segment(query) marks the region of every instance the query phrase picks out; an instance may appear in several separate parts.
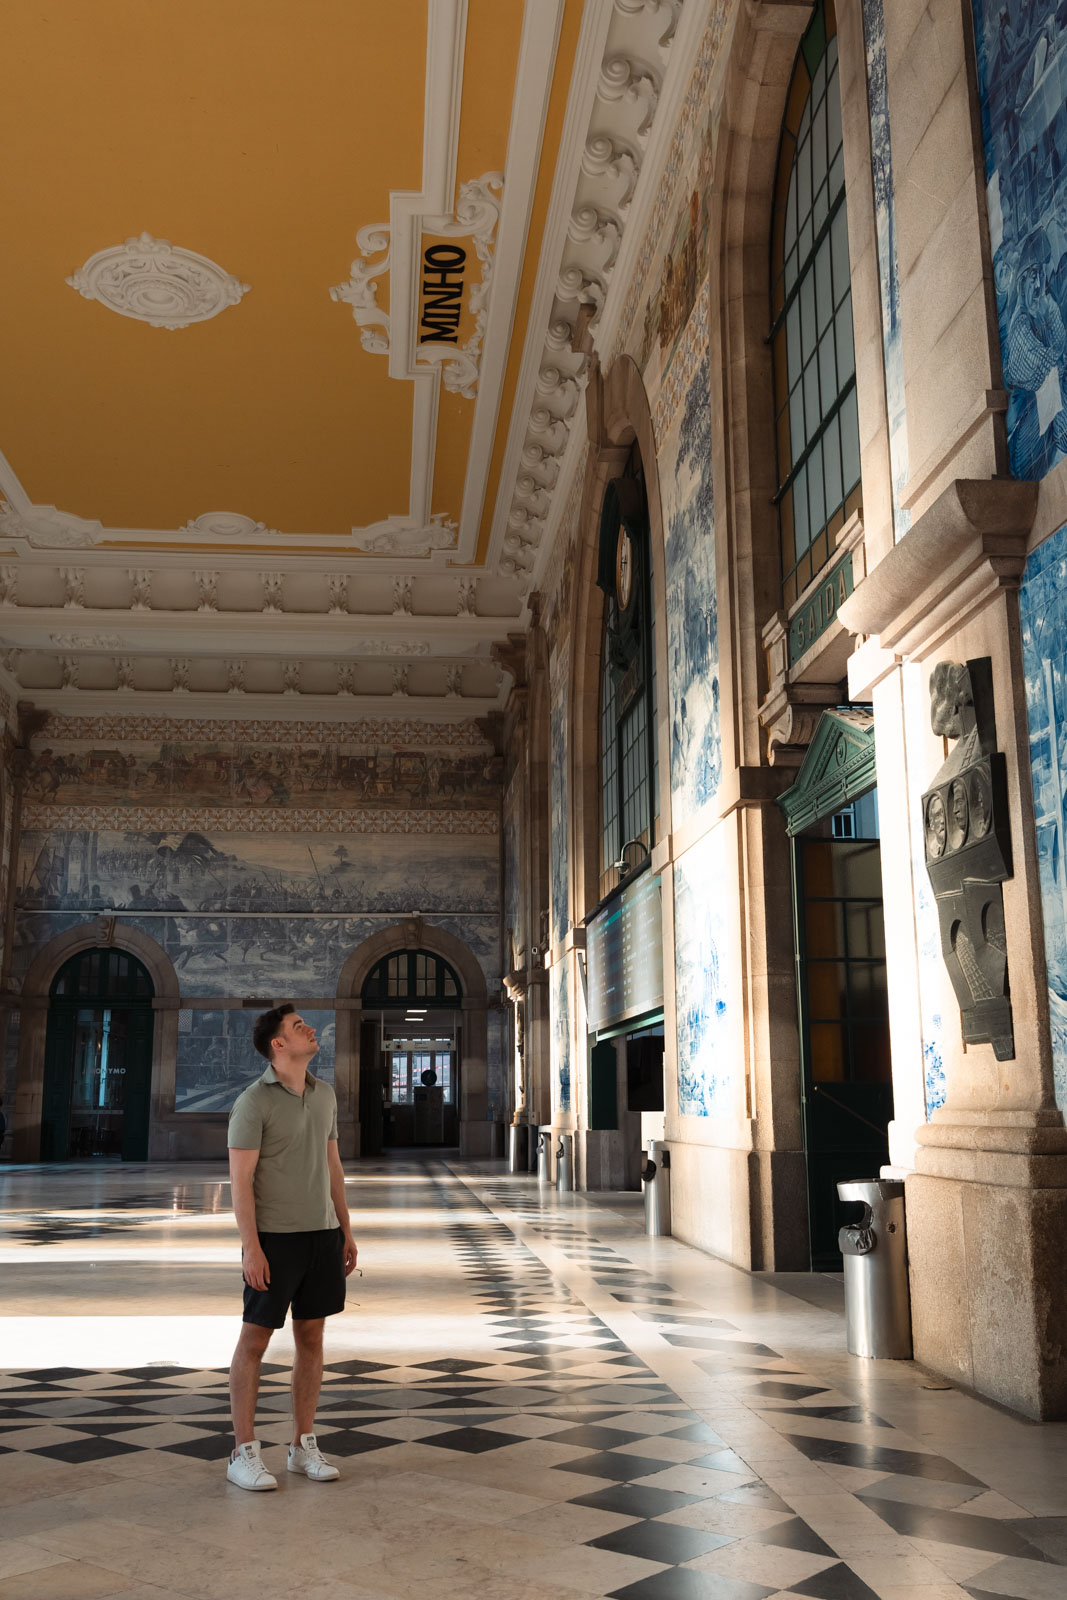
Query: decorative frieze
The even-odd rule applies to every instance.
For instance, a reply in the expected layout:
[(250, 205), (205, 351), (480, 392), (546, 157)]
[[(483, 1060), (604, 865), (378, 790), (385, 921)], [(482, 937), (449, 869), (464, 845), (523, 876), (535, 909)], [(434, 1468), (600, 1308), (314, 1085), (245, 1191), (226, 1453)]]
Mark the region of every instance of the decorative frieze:
[[(174, 717), (122, 715), (88, 717), (52, 712), (40, 741), (52, 746), (61, 742), (230, 743), (240, 742), (292, 744), (297, 732), (288, 720), (236, 721)], [(333, 722), (311, 721), (299, 725), (300, 745), (323, 744), (374, 749), (385, 746), (484, 750), (489, 746), (474, 717), (449, 723), (423, 722), (413, 718), (363, 718), (340, 727)]]
[(22, 811), (23, 829), (84, 832), (221, 833), (255, 833), (300, 834), (304, 833), (493, 835), (499, 831), (499, 818), (495, 811), (374, 809), (370, 810), (303, 807), (222, 807), (56, 806), (25, 802)]
[(705, 280), (674, 355), (653, 410), (653, 431), (658, 446), (662, 446), (663, 441), (670, 430), (689, 391), (698, 368), (708, 352), (710, 333), (710, 284)]

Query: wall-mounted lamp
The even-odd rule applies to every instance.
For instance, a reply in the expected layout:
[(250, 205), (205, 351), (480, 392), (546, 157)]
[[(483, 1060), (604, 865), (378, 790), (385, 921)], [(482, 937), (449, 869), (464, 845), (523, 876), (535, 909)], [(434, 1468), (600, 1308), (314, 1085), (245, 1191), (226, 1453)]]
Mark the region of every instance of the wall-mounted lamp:
[[(626, 842), (621, 849), (619, 859), (613, 863), (613, 867), (619, 873), (621, 878), (625, 878), (632, 874), (650, 855), (650, 851), (642, 839), (634, 838)], [(643, 853), (635, 860), (630, 860), (627, 854), (635, 847)]]

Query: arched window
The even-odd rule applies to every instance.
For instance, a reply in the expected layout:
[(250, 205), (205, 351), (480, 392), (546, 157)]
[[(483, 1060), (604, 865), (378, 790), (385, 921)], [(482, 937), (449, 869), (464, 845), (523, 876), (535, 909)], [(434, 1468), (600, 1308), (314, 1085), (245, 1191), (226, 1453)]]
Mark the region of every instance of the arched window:
[(771, 259), (773, 361), (783, 602), (787, 611), (829, 559), (843, 524), (861, 506), (860, 457), (835, 8), (833, 0), (819, 0), (797, 54), (782, 127), (776, 177)]
[(635, 442), (622, 475), (608, 483), (602, 509), (599, 541), (598, 584), (606, 593), (600, 681), (601, 897), (619, 882), (619, 864), (625, 854), (630, 871), (643, 859), (636, 840), (649, 852), (654, 842), (658, 802), (654, 612), (648, 508), (640, 453)]
[(154, 991), (150, 976), (140, 961), (134, 956), (114, 947), (86, 949), (72, 957), (60, 968), (49, 991), (53, 999), (72, 1001), (87, 999), (115, 1002), (152, 1000)]
[(399, 1006), (403, 1003), (417, 1000), (426, 1006), (439, 1005), (455, 1006), (463, 996), (459, 980), (453, 969), (443, 958), (423, 950), (408, 950), (386, 956), (372, 970), (363, 984), (362, 999), (379, 1007)]

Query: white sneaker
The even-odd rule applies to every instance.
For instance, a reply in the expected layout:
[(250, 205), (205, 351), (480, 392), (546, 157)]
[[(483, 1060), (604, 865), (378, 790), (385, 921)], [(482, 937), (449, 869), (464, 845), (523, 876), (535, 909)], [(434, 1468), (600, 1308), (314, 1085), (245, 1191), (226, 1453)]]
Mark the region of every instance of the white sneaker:
[(263, 1492), (276, 1489), (278, 1485), (276, 1479), (266, 1468), (261, 1458), (259, 1440), (254, 1440), (239, 1446), (227, 1465), (227, 1479), (244, 1490)]
[(302, 1474), (314, 1481), (329, 1481), (338, 1479), (340, 1475), (339, 1470), (325, 1460), (320, 1451), (314, 1434), (302, 1434), (299, 1446), (290, 1445), (287, 1466), (289, 1472)]

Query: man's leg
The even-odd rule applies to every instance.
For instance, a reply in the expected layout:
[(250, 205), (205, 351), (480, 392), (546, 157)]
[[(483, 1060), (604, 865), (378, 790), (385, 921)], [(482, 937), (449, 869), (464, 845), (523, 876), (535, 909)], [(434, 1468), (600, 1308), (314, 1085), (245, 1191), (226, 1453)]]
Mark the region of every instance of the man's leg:
[(302, 1435), (315, 1433), (315, 1415), (323, 1374), (323, 1340), (324, 1318), (308, 1319), (294, 1319), (292, 1325), (296, 1349), (292, 1377), (292, 1394), (295, 1438), (292, 1443), (299, 1448)]
[(261, 1363), (274, 1329), (245, 1322), (230, 1366), (229, 1389), (236, 1446), (251, 1442), (255, 1436), (255, 1413), (258, 1394)]

